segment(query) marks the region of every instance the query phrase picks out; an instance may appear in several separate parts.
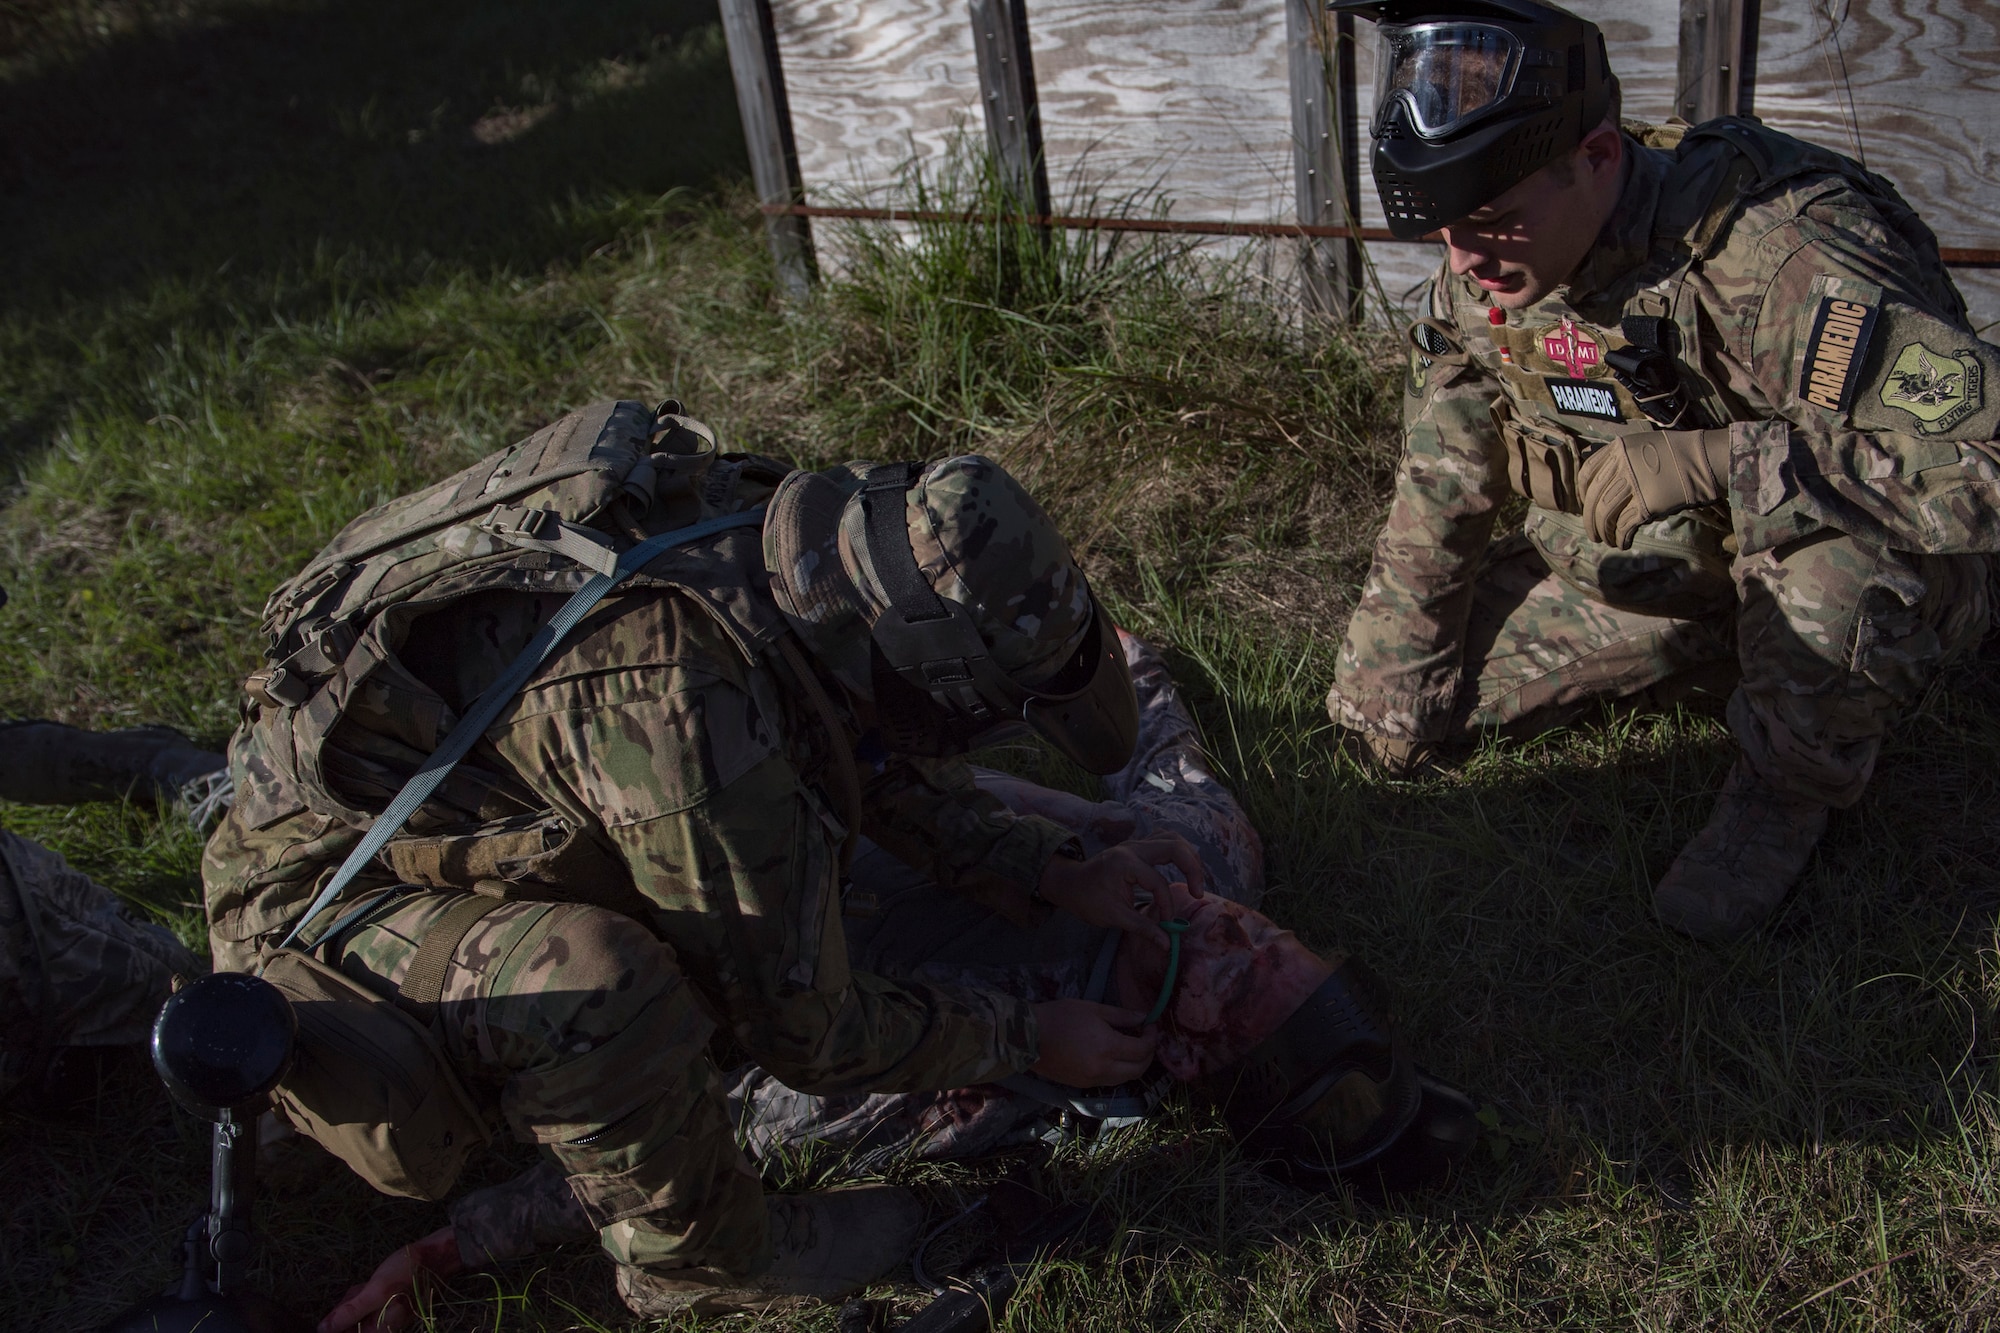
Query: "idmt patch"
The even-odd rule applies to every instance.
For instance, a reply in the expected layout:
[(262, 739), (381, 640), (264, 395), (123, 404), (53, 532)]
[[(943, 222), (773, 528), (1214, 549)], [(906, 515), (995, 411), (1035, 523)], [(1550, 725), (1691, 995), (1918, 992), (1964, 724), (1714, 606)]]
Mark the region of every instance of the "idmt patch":
[(1815, 315), (1802, 366), (1799, 394), (1804, 400), (1832, 412), (1845, 412), (1851, 403), (1854, 384), (1879, 316), (1876, 306), (1824, 296)]

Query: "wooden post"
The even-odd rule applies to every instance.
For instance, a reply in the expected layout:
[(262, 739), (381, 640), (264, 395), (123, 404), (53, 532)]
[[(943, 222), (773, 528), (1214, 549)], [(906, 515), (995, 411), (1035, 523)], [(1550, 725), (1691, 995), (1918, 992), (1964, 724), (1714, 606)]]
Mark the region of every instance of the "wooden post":
[(1026, 12), (1026, 0), (969, 0), (978, 72), (990, 146), (996, 162), (1020, 208), (1041, 217), (1051, 213), (1050, 194), (1039, 119), (1038, 102)]
[[(1354, 83), (1354, 32), (1352, 15), (1328, 15), (1322, 0), (1287, 0), (1287, 35), (1295, 165), (1296, 211), (1301, 224), (1359, 228), (1357, 119)], [(1358, 239), (1307, 238), (1301, 241), (1300, 272), (1307, 314), (1353, 323), (1363, 317), (1362, 251)]]
[[(761, 204), (784, 205), (804, 203), (804, 193), (778, 49), (770, 0), (720, 0), (721, 15), (754, 182)], [(802, 216), (766, 214), (766, 230), (780, 284), (788, 296), (803, 297), (810, 289), (816, 270), (808, 220)]]
[(1677, 114), (1693, 124), (1723, 115), (1752, 115), (1760, 4), (1758, 0), (1681, 0), (1680, 18)]

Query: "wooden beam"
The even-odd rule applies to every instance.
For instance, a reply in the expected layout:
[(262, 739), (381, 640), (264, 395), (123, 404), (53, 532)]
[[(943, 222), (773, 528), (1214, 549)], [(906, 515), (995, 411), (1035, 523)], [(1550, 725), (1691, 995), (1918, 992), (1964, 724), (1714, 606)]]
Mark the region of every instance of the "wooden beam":
[(1348, 322), (1358, 321), (1363, 313), (1363, 259), (1360, 242), (1351, 235), (1359, 220), (1358, 165), (1354, 80), (1354, 33), (1352, 16), (1327, 14), (1323, 0), (1287, 0), (1287, 43), (1294, 147), (1296, 213), (1303, 228), (1337, 228), (1351, 233), (1339, 239), (1307, 234), (1300, 245), (1300, 270), (1303, 299), (1308, 315)]
[(1681, 0), (1677, 113), (1692, 124), (1722, 116), (1752, 114), (1759, 25), (1759, 0)]
[(969, 0), (979, 81), (991, 150), (1008, 188), (1022, 210), (1038, 215), (1050, 213), (1050, 194), (1039, 119), (1038, 101), (1025, 0)]
[[(753, 178), (762, 205), (801, 205), (804, 195), (770, 0), (720, 0), (721, 16)], [(767, 209), (765, 213), (767, 235), (782, 290), (794, 298), (806, 296), (816, 275), (809, 223), (804, 216)]]

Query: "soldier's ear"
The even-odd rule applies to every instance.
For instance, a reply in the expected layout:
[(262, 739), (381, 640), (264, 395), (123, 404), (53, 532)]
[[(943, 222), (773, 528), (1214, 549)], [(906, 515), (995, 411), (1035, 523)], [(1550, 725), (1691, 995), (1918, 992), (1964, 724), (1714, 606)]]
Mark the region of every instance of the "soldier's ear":
[(1579, 146), (1580, 163), (1594, 181), (1617, 184), (1625, 153), (1623, 132), (1614, 121), (1607, 120), (1585, 137)]

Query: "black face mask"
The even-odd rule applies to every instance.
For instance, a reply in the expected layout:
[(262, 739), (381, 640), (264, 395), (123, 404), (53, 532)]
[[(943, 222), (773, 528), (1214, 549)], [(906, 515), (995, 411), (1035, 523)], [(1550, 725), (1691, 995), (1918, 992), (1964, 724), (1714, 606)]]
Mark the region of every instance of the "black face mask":
[(1467, 215), (1571, 151), (1602, 122), (1609, 109), (1611, 80), (1602, 35), (1594, 25), (1564, 10), (1532, 0), (1468, 0), (1456, 5), (1424, 0), (1333, 0), (1330, 9), (1358, 14), (1382, 25), (1372, 166), (1389, 227), (1399, 238), (1414, 239)]

